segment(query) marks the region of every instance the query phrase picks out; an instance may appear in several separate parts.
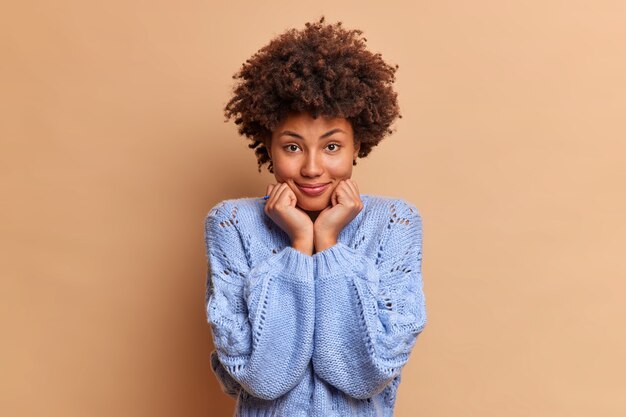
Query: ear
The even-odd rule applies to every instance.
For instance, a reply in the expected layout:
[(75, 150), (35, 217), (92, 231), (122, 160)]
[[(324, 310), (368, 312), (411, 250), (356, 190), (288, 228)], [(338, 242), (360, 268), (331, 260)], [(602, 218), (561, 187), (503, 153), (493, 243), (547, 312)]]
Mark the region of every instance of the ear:
[(358, 155), (358, 153), (360, 149), (360, 145), (362, 144), (358, 140), (355, 146), (355, 150), (353, 156), (354, 159), (356, 159)]

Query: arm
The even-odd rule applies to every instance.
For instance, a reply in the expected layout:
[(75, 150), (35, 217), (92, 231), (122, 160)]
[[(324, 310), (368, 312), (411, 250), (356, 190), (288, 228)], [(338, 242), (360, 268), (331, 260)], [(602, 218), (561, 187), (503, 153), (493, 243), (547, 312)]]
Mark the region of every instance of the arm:
[(422, 227), (421, 218), (416, 208), (398, 199), (398, 213), (391, 216), (386, 234), (381, 237), (377, 259), (367, 257), (341, 242), (313, 255), (316, 278), (316, 326), (314, 339), (313, 365), (318, 376), (352, 397), (362, 399), (369, 398), (381, 392), (399, 373), (407, 361), (417, 337), (426, 323), (425, 299), (423, 294), (421, 269)]
[(271, 254), (253, 268), (249, 268), (247, 252), (234, 222), (222, 212), (223, 204), (210, 211), (205, 220), (205, 238), (209, 269), (207, 274), (206, 303), (207, 319), (212, 328), (217, 355), (212, 361), (212, 367), (220, 379), (225, 392), (235, 393), (235, 382), (252, 395), (264, 399), (275, 399), (283, 395), (295, 386), (302, 377), (310, 361), (313, 349), (314, 303), (313, 259), (289, 246), (276, 253)]
[(232, 397), (236, 399), (238, 396), (242, 388), (240, 384), (229, 374), (227, 370), (224, 366), (220, 361), (217, 354), (217, 350), (213, 350), (210, 355), (210, 362), (211, 368), (221, 386), (223, 392)]

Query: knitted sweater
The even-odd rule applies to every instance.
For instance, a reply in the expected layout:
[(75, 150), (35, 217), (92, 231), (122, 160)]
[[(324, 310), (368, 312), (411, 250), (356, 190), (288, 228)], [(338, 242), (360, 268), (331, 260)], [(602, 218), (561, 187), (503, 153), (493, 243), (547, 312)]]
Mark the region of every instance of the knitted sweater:
[(221, 201), (211, 209), (205, 219), (205, 240), (208, 265), (205, 302), (207, 318), (212, 330), (215, 349), (211, 353), (211, 367), (225, 393), (236, 399), (235, 416), (342, 417), (392, 416), (402, 368), (407, 362), (418, 335), (426, 324), (426, 313), (421, 271), (422, 249), (422, 221), (416, 207), (402, 199), (362, 194), (363, 209), (341, 232), (335, 245), (310, 256), (291, 247), (288, 235), (264, 213), (264, 199), (248, 197)]

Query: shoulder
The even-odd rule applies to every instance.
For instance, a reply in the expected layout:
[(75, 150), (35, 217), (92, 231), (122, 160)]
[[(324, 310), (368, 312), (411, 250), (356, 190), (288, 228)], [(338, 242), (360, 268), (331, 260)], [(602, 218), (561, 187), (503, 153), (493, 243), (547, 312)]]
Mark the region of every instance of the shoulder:
[(228, 230), (263, 230), (263, 228), (248, 226), (259, 226), (266, 223), (264, 211), (264, 200), (259, 197), (243, 197), (223, 200), (215, 204), (208, 212), (205, 217), (205, 228), (207, 231), (217, 228), (219, 225), (221, 229), (227, 226), (234, 226)]
[(366, 196), (363, 200), (367, 209), (366, 216), (370, 219), (368, 225), (373, 234), (381, 237), (378, 243), (378, 257), (383, 260), (395, 258), (396, 254), (416, 248), (420, 250), (422, 239), (422, 221), (420, 213), (415, 204), (403, 198), (388, 196)]
[(362, 200), (364, 204), (364, 209), (370, 212), (382, 215), (388, 215), (393, 219), (400, 215), (420, 219), (420, 214), (416, 205), (406, 199), (392, 196), (365, 194), (361, 194)]
[(236, 198), (223, 200), (215, 204), (207, 213), (206, 218), (213, 217), (221, 218), (224, 220), (230, 218), (237, 219), (239, 213), (243, 213), (247, 215), (260, 212), (263, 212), (263, 199), (258, 197), (244, 197), (240, 198)]

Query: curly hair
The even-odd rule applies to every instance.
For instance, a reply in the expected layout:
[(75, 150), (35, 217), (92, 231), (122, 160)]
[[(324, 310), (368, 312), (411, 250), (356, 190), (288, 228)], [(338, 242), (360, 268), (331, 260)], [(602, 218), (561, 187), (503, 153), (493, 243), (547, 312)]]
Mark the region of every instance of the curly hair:
[(273, 131), (290, 112), (309, 112), (314, 119), (320, 116), (346, 118), (352, 125), (355, 143), (360, 143), (358, 157), (363, 158), (388, 134), (394, 133), (389, 127), (397, 117), (401, 117), (397, 100), (397, 94), (392, 87), (398, 65), (392, 66), (384, 62), (380, 53), (374, 54), (366, 49), (366, 38), (361, 38), (362, 30), (344, 30), (341, 22), (324, 26), (324, 16), (316, 23), (306, 23), (303, 30), (290, 29), (273, 39), (247, 60), (232, 78), (241, 80), (233, 88), (233, 95), (224, 108), (226, 122), (234, 117), (240, 135), (248, 137), (252, 142), (248, 147), (254, 149), (257, 157), (259, 173), (263, 164), (269, 162), (268, 170), (273, 173), (273, 165), (266, 148)]

